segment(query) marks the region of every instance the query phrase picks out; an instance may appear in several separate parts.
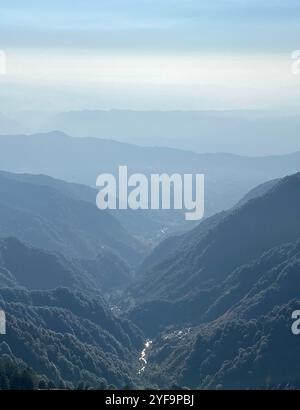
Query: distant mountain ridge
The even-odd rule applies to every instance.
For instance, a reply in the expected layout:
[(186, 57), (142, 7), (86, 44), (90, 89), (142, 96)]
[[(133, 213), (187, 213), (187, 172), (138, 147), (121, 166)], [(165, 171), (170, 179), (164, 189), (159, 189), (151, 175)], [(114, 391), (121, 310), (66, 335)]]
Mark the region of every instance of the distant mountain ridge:
[[(289, 113), (267, 110), (209, 110), (205, 111), (187, 110), (160, 111), (156, 110), (127, 110), (114, 109), (110, 110), (88, 110), (61, 112), (55, 113), (38, 111), (34, 112), (27, 111), (11, 114), (15, 121), (22, 125), (22, 132), (28, 133), (45, 132), (58, 129), (76, 137), (94, 137), (111, 139), (143, 145), (149, 145), (168, 146), (181, 149), (188, 149), (198, 152), (230, 152), (238, 154), (251, 155), (281, 154), (295, 151), (300, 149), (299, 140), (297, 131), (300, 125), (298, 113), (289, 111)], [(16, 132), (14, 127), (11, 132)]]
[[(300, 159), (300, 151), (290, 155), (259, 157), (244, 157), (236, 155), (219, 153), (213, 154), (199, 154), (189, 151), (159, 147), (144, 147), (96, 138), (72, 138), (58, 131), (45, 134), (0, 136), (0, 161), (2, 169), (10, 172), (19, 173), (44, 174), (56, 178), (88, 185), (95, 187), (96, 179), (101, 172), (117, 174), (119, 165), (127, 165), (130, 173), (139, 172), (149, 175), (151, 173), (204, 173), (206, 182), (205, 199), (205, 216), (207, 217), (230, 207), (237, 203), (249, 190), (266, 181), (297, 172)], [(140, 220), (144, 223), (147, 230), (151, 232), (151, 224), (157, 224), (154, 230), (159, 236), (165, 227), (169, 231), (173, 231), (192, 228), (192, 224), (185, 224), (183, 215), (181, 211), (155, 212), (148, 211)], [(119, 215), (125, 221), (127, 217)], [(133, 228), (138, 231), (137, 225)], [(131, 219), (133, 227), (133, 216)]]

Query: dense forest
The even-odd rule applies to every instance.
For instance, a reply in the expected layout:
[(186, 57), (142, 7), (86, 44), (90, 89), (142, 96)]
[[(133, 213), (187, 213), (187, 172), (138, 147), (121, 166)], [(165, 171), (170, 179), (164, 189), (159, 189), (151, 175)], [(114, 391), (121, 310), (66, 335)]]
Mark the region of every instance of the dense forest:
[(207, 218), (193, 229), (175, 236), (171, 235), (151, 250), (148, 244), (122, 227), (121, 222), (109, 214), (100, 215), (99, 222), (91, 224), (89, 212), (90, 200), (81, 198), (90, 188), (41, 176), (2, 173), (0, 179), (1, 238), (0, 243), (0, 309), (6, 313), (6, 334), (0, 336), (0, 389), (105, 389), (158, 388), (241, 389), (300, 388), (300, 380), (297, 365), (298, 338), (291, 333), (292, 311), (299, 309), (300, 271), (300, 173), (261, 185), (251, 191), (232, 208)]

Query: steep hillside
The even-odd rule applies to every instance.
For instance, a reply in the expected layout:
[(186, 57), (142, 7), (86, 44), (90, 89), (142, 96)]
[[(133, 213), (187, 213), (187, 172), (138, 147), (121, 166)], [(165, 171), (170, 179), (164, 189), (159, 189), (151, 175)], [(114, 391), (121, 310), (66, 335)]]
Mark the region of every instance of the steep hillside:
[[(18, 181), (24, 183), (29, 183), (34, 185), (51, 187), (74, 200), (79, 201), (77, 200), (88, 202), (94, 206), (96, 202), (96, 198), (98, 191), (90, 186), (82, 184), (68, 182), (58, 179), (53, 178), (47, 175), (37, 174), (29, 174), (23, 173), (19, 174), (2, 171), (0, 171), (0, 175), (6, 178)], [(157, 241), (162, 235), (160, 233), (165, 226), (164, 221), (159, 221), (154, 214), (150, 215), (148, 211), (141, 210), (133, 211), (129, 209), (125, 210), (107, 210), (106, 213), (110, 214), (113, 218), (118, 220), (121, 224), (130, 234), (143, 239), (155, 239), (157, 235)]]
[[(79, 262), (73, 262), (58, 254), (54, 255), (46, 251), (27, 246), (14, 238), (0, 239), (0, 309), (6, 313), (6, 334), (0, 336), (0, 355), (2, 355), (1, 346), (5, 342), (5, 352), (14, 362), (20, 361), (31, 368), (37, 375), (43, 375), (57, 386), (61, 381), (69, 383), (74, 387), (83, 382), (95, 387), (104, 380), (106, 384), (114, 384), (120, 387), (138, 382), (135, 378), (136, 372), (138, 352), (143, 343), (142, 333), (131, 323), (114, 315), (97, 288), (108, 288), (107, 281), (115, 279), (116, 272), (111, 276), (91, 270), (83, 269)], [(118, 260), (114, 260), (115, 266)]]
[(0, 288), (0, 307), (6, 312), (7, 328), (7, 334), (1, 336), (1, 341), (6, 343), (10, 352), (9, 356), (20, 359), (34, 370), (37, 374), (44, 375), (57, 384), (60, 380), (71, 383), (75, 387), (82, 381), (96, 387), (103, 379), (108, 383), (121, 387), (128, 384), (134, 385), (136, 376), (136, 360), (138, 352), (142, 345), (142, 338), (138, 329), (126, 320), (118, 319), (113, 315), (99, 295), (94, 297), (78, 291), (71, 291), (63, 287), (52, 291), (31, 291)]
[[(300, 174), (295, 174), (280, 181), (264, 195), (253, 199), (240, 206), (205, 221), (191, 232), (176, 240), (176, 245), (171, 253), (167, 248), (165, 260), (157, 251), (144, 264), (145, 268), (140, 274), (138, 281), (131, 289), (131, 294), (137, 303), (130, 313), (130, 318), (148, 333), (152, 335), (169, 325), (184, 325), (190, 323), (194, 325), (203, 321), (208, 310), (213, 311), (216, 301), (223, 294), (226, 281), (235, 270), (246, 264), (251, 263), (271, 248), (300, 238), (299, 210), (300, 198)], [(155, 254), (159, 254), (158, 263), (155, 264)]]
[(8, 174), (2, 173), (0, 177), (0, 233), (1, 237), (14, 236), (26, 243), (48, 250), (61, 253), (68, 257), (75, 258), (95, 258), (103, 250), (112, 250), (131, 265), (137, 264), (142, 258), (144, 250), (142, 245), (127, 232), (115, 218), (105, 211), (99, 211), (95, 204), (75, 197), (76, 193), (74, 187), (62, 182), (57, 182), (50, 184), (42, 184), (43, 178), (39, 176), (31, 176), (29, 182)]
[(197, 327), (165, 332), (155, 340), (149, 361), (162, 369), (163, 376), (154, 372), (155, 376), (180, 385), (201, 388), (300, 388), (300, 380), (296, 357), (299, 350), (299, 338), (292, 333), (292, 312), (300, 308), (299, 294), (300, 290), (300, 241), (275, 248), (267, 252), (251, 264), (240, 267), (220, 285), (215, 300), (202, 315), (203, 324)]
[(238, 266), (250, 262), (267, 250), (277, 245), (297, 239), (300, 235), (299, 209), (300, 197), (300, 174), (295, 174), (282, 180), (263, 196), (251, 200), (242, 206), (236, 208), (222, 216), (216, 217), (211, 221), (205, 221), (207, 228), (203, 230), (201, 224), (191, 232), (183, 237), (184, 239), (176, 249), (176, 254), (169, 255), (157, 265), (152, 264), (151, 268), (143, 273), (139, 282), (134, 289), (137, 297), (149, 299), (160, 298), (172, 300), (190, 296), (201, 290), (210, 289), (228, 276)]
[(31, 247), (25, 245), (15, 238), (0, 239), (0, 264), (2, 273), (0, 277), (0, 285), (3, 287), (9, 285), (14, 287), (19, 286), (31, 289), (50, 289), (62, 286), (67, 286), (72, 288), (76, 287), (82, 287), (86, 289), (91, 285), (84, 273), (79, 271), (75, 264), (70, 263), (62, 255), (54, 255), (46, 251)]

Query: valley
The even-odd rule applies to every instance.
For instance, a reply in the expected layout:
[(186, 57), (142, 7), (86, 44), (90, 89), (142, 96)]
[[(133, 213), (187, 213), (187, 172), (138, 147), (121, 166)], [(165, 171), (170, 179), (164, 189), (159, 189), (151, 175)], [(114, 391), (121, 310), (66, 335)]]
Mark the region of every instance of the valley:
[(219, 400), (221, 407), (270, 402), (271, 396), (286, 407), (292, 394), (285, 391), (300, 390), (300, 164), (300, 0), (63, 0), (41, 1), (0, 0), (0, 393), (17, 399), (48, 394), (57, 407), (56, 392), (86, 406), (88, 397), (99, 405), (135, 407), (172, 406), (203, 407)]
[[(279, 172), (268, 174), (266, 165), (254, 187), (249, 183), (249, 191), (241, 190), (236, 202), (215, 213), (211, 210), (199, 224), (182, 229), (171, 212), (142, 212), (130, 210), (102, 211), (96, 208), (96, 190), (79, 180), (68, 182), (57, 178), (57, 171), (43, 176), (45, 161), (31, 174), (33, 163), (29, 158), (23, 163), (22, 172), (17, 166), (10, 172), (0, 171), (0, 309), (6, 313), (7, 333), (0, 336), (0, 365), (30, 369), (26, 376), (30, 385), (63, 386), (67, 388), (101, 389), (188, 388), (297, 388), (300, 383), (294, 359), (298, 343), (291, 331), (291, 313), (299, 308), (300, 208), (300, 174), (284, 175), (295, 166), (283, 156), (282, 161), (283, 177), (278, 176)], [(250, 176), (239, 174), (240, 181), (234, 179), (229, 183), (236, 188)], [(47, 136), (40, 136), (39, 144), (46, 147), (52, 146)], [(283, 342), (288, 348), (281, 361), (279, 349)], [(70, 137), (60, 136), (66, 144), (74, 143)], [(225, 187), (216, 186), (216, 195), (221, 195)], [(18, 137), (9, 143), (22, 144), (22, 138)], [(53, 135), (53, 145), (57, 144), (59, 135)], [(265, 179), (270, 174), (276, 179)], [(32, 137), (35, 145), (38, 137)], [(271, 356), (279, 357), (273, 362)]]

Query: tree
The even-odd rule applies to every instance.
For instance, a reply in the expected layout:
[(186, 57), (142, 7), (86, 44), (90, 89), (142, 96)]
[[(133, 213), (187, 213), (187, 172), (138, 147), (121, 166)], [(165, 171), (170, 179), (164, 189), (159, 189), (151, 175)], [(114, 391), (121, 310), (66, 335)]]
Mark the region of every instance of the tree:
[(46, 390), (47, 388), (47, 384), (45, 380), (43, 379), (41, 379), (38, 384), (38, 389), (41, 390)]
[(51, 379), (48, 383), (48, 389), (51, 390), (51, 389), (55, 389), (56, 387), (53, 381)]

